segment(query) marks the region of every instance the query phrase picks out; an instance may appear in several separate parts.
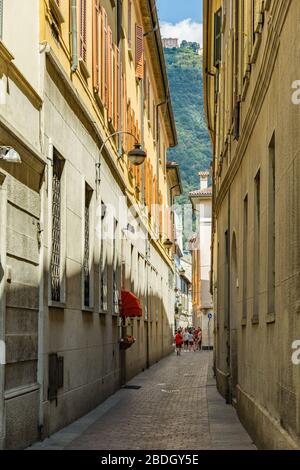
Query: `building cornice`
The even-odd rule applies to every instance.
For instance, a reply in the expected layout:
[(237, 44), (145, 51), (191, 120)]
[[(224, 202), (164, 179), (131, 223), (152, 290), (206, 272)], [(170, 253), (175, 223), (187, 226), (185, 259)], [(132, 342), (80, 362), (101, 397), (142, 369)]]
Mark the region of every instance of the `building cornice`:
[(139, 4), (143, 20), (143, 25), (145, 32), (153, 31), (153, 33), (147, 35), (145, 40), (149, 46), (149, 50), (152, 52), (151, 59), (153, 65), (155, 78), (157, 83), (158, 91), (160, 95), (161, 104), (165, 104), (167, 112), (163, 113), (170, 147), (174, 147), (178, 144), (176, 127), (173, 109), (171, 101), (169, 83), (166, 66), (160, 30), (160, 28), (155, 29), (155, 25), (159, 25), (159, 21), (157, 12), (156, 1), (154, 0), (140, 0)]
[(35, 108), (39, 111), (41, 109), (43, 104), (43, 100), (14, 63), (14, 57), (6, 47), (0, 39), (0, 75), (4, 73), (13, 81), (24, 94)]
[(243, 127), (240, 134), (240, 138), (238, 142), (236, 151), (216, 197), (214, 207), (215, 216), (218, 216), (221, 206), (239, 168), (248, 145), (256, 123), (271, 81), (280, 45), (280, 36), (283, 25), (292, 0), (277, 0), (272, 17), (272, 21), (269, 25), (268, 30), (268, 34), (264, 50), (260, 49), (259, 53), (264, 53), (261, 63), (261, 67), (258, 78), (256, 81), (253, 93), (251, 97), (251, 104), (245, 117)]
[[(101, 145), (108, 136), (108, 134), (101, 131), (95, 120), (78, 93), (75, 87), (51, 48), (46, 53), (47, 60), (54, 69), (49, 71), (53, 79), (57, 75), (57, 79), (64, 90), (64, 95), (70, 106), (76, 107), (76, 113), (78, 117), (88, 130), (88, 131), (100, 149)], [(117, 155), (110, 143), (109, 142), (105, 148), (102, 156), (105, 160), (122, 192), (126, 195), (128, 201), (131, 205), (136, 207), (137, 202), (136, 200), (127, 186), (127, 181), (122, 173)], [(172, 268), (172, 261), (165, 251), (163, 249), (160, 243), (152, 240), (155, 247), (167, 264)], [(142, 208), (140, 211), (140, 219), (147, 233), (154, 236), (152, 228), (147, 223), (146, 218), (143, 214)], [(73, 105), (69, 103), (73, 101)]]

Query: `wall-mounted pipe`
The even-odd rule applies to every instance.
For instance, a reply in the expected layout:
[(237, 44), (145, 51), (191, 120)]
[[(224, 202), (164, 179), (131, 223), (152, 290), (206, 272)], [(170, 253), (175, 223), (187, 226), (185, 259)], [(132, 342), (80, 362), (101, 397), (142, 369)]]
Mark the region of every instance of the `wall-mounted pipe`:
[(73, 74), (77, 69), (78, 67), (78, 38), (77, 17), (77, 0), (72, 0), (71, 3), (71, 14), (72, 28), (71, 32), (72, 36), (72, 63), (71, 70)]
[(4, 39), (3, 38), (3, 0), (0, 0), (0, 40)]

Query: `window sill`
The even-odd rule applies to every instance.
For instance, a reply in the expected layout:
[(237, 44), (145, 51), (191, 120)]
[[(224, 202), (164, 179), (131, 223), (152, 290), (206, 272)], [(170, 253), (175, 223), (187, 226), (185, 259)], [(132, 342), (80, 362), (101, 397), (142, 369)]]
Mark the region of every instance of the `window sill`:
[(38, 384), (32, 384), (30, 385), (22, 386), (11, 389), (7, 391), (5, 391), (4, 396), (5, 400), (7, 400), (18, 397), (40, 390), (40, 385)]
[(80, 69), (83, 75), (86, 80), (90, 78), (90, 74), (89, 72), (86, 64), (82, 58), (79, 58), (79, 63)]
[(59, 25), (65, 22), (65, 20), (62, 14), (60, 9), (55, 0), (50, 0), (50, 8), (52, 13)]
[(129, 48), (128, 51), (128, 53), (130, 61), (134, 62), (133, 61), (133, 53), (131, 48)]
[(269, 324), (274, 324), (276, 322), (276, 318), (275, 313), (268, 313), (266, 317), (266, 323)]
[(251, 321), (252, 321), (252, 325), (258, 325), (259, 323), (259, 318), (257, 317), (253, 317)]
[(99, 313), (99, 315), (107, 316), (108, 315), (108, 311), (105, 311), (101, 310), (97, 313)]
[(94, 90), (94, 94), (95, 100), (102, 114), (104, 113), (104, 106), (99, 93), (99, 90)]
[(49, 308), (64, 309), (66, 308), (66, 303), (64, 302), (53, 301), (49, 301), (48, 304), (48, 306)]
[(94, 313), (94, 307), (82, 306), (82, 312), (90, 313)]
[(247, 325), (247, 319), (245, 318), (243, 318), (241, 322), (241, 326), (244, 327), (248, 326)]

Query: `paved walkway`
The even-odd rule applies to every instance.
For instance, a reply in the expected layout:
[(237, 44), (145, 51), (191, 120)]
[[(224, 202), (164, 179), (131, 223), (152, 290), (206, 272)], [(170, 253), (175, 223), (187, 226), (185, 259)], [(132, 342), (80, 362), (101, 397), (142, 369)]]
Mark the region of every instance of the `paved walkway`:
[(245, 450), (256, 449), (250, 438), (240, 423), (233, 407), (225, 404), (224, 400), (217, 391), (211, 372), (212, 352), (185, 352), (179, 358), (174, 354), (164, 359), (130, 381), (128, 385), (140, 386), (140, 389), (121, 389), (93, 411), (66, 428), (40, 443), (35, 444), (31, 449), (125, 450), (175, 450), (240, 449)]

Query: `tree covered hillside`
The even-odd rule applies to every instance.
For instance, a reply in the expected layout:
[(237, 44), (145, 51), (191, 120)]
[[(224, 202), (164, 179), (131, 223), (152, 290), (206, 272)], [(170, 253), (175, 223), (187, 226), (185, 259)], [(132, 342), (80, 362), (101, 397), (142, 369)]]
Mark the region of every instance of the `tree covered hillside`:
[(176, 162), (180, 164), (181, 176), (183, 185), (184, 193), (180, 200), (181, 204), (188, 202), (188, 195), (189, 191), (199, 188), (199, 179), (198, 175), (199, 171), (203, 171), (209, 169), (211, 160), (211, 145), (207, 129), (204, 113), (204, 107), (202, 87), (202, 57), (195, 50), (194, 44), (185, 43), (185, 45), (176, 49), (164, 49), (170, 84), (170, 88), (178, 136), (178, 146), (169, 151), (168, 160)]

